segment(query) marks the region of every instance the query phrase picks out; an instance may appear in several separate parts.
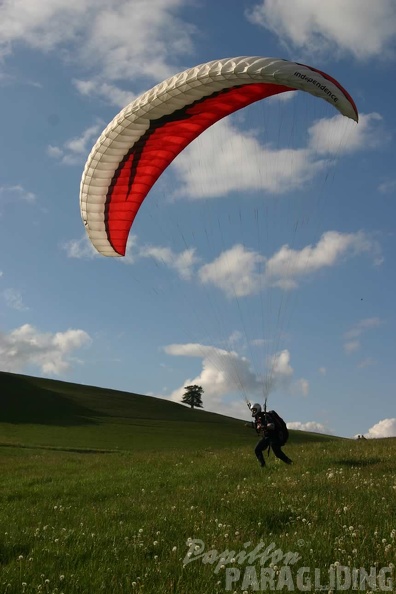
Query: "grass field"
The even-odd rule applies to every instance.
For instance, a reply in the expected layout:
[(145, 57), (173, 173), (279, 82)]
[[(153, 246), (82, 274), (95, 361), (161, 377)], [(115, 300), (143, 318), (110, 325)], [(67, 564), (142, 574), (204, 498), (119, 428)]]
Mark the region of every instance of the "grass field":
[[(252, 452), (256, 437), (238, 421), (146, 397), (0, 373), (1, 406), (0, 439), (1, 488), (0, 495), (0, 593), (79, 593), (214, 594), (218, 592), (274, 591), (284, 585), (283, 591), (290, 591), (290, 575), (295, 591), (313, 591), (323, 585), (326, 591), (376, 591), (395, 591), (396, 587), (389, 583), (396, 557), (396, 439), (357, 441), (293, 432), (285, 450), (296, 463), (289, 467), (270, 456), (266, 468), (260, 470)], [(369, 575), (362, 585), (347, 582), (349, 573), (341, 567), (364, 568)], [(42, 423), (35, 410), (30, 418), (22, 404), (28, 400), (42, 410)], [(297, 580), (299, 568), (305, 571)]]

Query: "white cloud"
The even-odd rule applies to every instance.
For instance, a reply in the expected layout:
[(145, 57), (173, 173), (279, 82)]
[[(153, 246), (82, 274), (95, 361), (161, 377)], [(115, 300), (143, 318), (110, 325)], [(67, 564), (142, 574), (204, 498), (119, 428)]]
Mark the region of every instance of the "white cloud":
[(47, 153), (50, 157), (61, 160), (64, 154), (62, 149), (56, 146), (50, 145), (48, 145), (47, 149)]
[[(290, 355), (288, 351), (282, 351), (267, 360), (267, 374), (264, 379), (254, 373), (247, 358), (241, 356), (235, 352), (196, 343), (176, 344), (166, 346), (164, 350), (168, 355), (198, 358), (202, 360), (202, 371), (194, 378), (187, 378), (181, 386), (172, 392), (169, 397), (173, 401), (180, 402), (186, 385), (196, 384), (202, 386), (204, 390), (204, 407), (208, 410), (236, 417), (246, 417), (246, 397), (250, 402), (263, 400), (264, 390), (268, 394), (279, 386), (286, 387), (292, 380), (293, 370), (290, 364)], [(230, 396), (235, 398), (229, 401)]]
[(66, 251), (67, 256), (71, 258), (82, 259), (91, 259), (99, 256), (99, 254), (93, 246), (86, 233), (81, 239), (77, 240), (71, 240), (64, 243), (60, 246)]
[(359, 114), (359, 122), (357, 125), (353, 122), (346, 122), (345, 117), (340, 114), (335, 115), (331, 118), (323, 118), (315, 122), (308, 131), (310, 149), (322, 155), (339, 155), (357, 152), (369, 148), (373, 149), (382, 145), (390, 138), (389, 133), (382, 127), (382, 117), (377, 113), (374, 112), (369, 114)]
[[(54, 0), (50, 1), (36, 0), (4, 0), (0, 6), (0, 52), (4, 55), (11, 52), (16, 44), (20, 44), (44, 52), (56, 51), (60, 57), (65, 56), (87, 70), (95, 72), (98, 78), (96, 84), (119, 79), (128, 80), (144, 77), (161, 80), (174, 73), (172, 61), (175, 57), (183, 58), (192, 51), (192, 38), (196, 32), (195, 27), (179, 19), (177, 13), (185, 4), (183, 0), (150, 0), (149, 8), (146, 0)], [(102, 87), (99, 92), (108, 92)]]
[(348, 339), (352, 338), (356, 338), (360, 336), (364, 332), (370, 329), (377, 328), (383, 324), (382, 320), (376, 316), (371, 318), (366, 318), (361, 320), (356, 324), (349, 330), (343, 336)]
[(178, 178), (178, 189), (173, 196), (193, 199), (212, 198), (226, 195), (236, 191), (251, 192), (258, 190), (272, 194), (282, 194), (302, 187), (336, 162), (336, 157), (382, 146), (391, 136), (384, 128), (381, 116), (376, 113), (360, 114), (359, 125), (338, 114), (330, 118), (323, 118), (315, 122), (307, 130), (308, 137), (306, 147), (277, 149), (269, 145), (262, 144), (256, 136), (257, 130), (239, 130), (232, 119), (227, 118), (212, 126), (187, 147), (175, 160), (172, 166)]
[(110, 104), (122, 108), (129, 104), (133, 100), (135, 99), (136, 95), (129, 91), (124, 90), (114, 84), (110, 84), (104, 81), (100, 79), (81, 80), (75, 79), (73, 82), (78, 91), (84, 96), (90, 96), (95, 95)]
[(152, 258), (158, 262), (171, 268), (177, 271), (179, 276), (184, 279), (191, 279), (194, 265), (199, 261), (195, 254), (195, 248), (185, 250), (178, 254), (172, 251), (170, 248), (166, 247), (144, 246), (138, 252), (139, 256), (145, 258)]
[(230, 249), (225, 251), (217, 258), (210, 263), (203, 265), (199, 271), (199, 278), (203, 284), (211, 284), (224, 291), (225, 294), (230, 297), (241, 297), (253, 294), (259, 290), (263, 280), (263, 275), (262, 270), (265, 258), (256, 252), (246, 249), (242, 244), (237, 244)]
[(173, 14), (185, 4), (182, 0), (151, 0), (149, 11), (146, 0), (123, 1), (119, 0), (117, 2), (107, 3), (105, 9), (95, 11), (93, 20), (87, 29), (87, 41), (84, 45), (81, 53), (87, 64), (100, 64), (104, 77), (109, 80), (126, 79), (139, 76), (149, 76), (155, 79), (161, 80), (174, 73), (172, 68), (167, 61), (176, 55), (184, 58), (192, 50), (191, 36), (195, 33), (195, 27), (179, 19)]
[(292, 394), (299, 396), (308, 396), (310, 387), (308, 379), (302, 378), (293, 381), (294, 370), (290, 363), (291, 357), (289, 350), (285, 349), (267, 358), (266, 365), (268, 372), (265, 382), (268, 393), (279, 388), (287, 390)]
[[(176, 402), (180, 402), (186, 385), (196, 384), (202, 386), (204, 390), (203, 401), (205, 409), (238, 418), (245, 418), (250, 415), (246, 406), (246, 398), (251, 401), (263, 398), (263, 384), (261, 379), (253, 372), (247, 359), (232, 351), (228, 351), (218, 348), (194, 343), (192, 344), (181, 344), (169, 345), (164, 349), (167, 354), (174, 356), (194, 357), (202, 359), (202, 371), (194, 378), (189, 378), (178, 388), (171, 393), (169, 398)], [(233, 400), (228, 399), (233, 395)]]
[(70, 329), (64, 332), (50, 333), (41, 333), (31, 325), (26, 324), (8, 333), (0, 333), (0, 356), (3, 371), (20, 372), (30, 366), (38, 367), (43, 373), (58, 375), (66, 371), (70, 366), (72, 352), (90, 344), (91, 340), (88, 334), (82, 330)]
[(290, 352), (286, 349), (269, 358), (267, 362), (267, 366), (271, 371), (271, 375), (282, 380), (285, 379), (289, 379), (293, 374), (293, 369), (290, 364)]
[(319, 371), (320, 374), (324, 376), (325, 374), (326, 376), (327, 371), (326, 367), (322, 366), (323, 367), (320, 367), (318, 371)]
[(308, 396), (309, 392), (309, 388), (310, 388), (308, 379), (303, 378), (299, 378), (295, 383), (293, 387), (293, 391), (305, 397)]
[(376, 264), (381, 263), (380, 248), (377, 242), (373, 240), (362, 231), (355, 233), (345, 234), (334, 231), (328, 231), (323, 234), (316, 246), (309, 245), (299, 250), (295, 250), (285, 245), (267, 261), (265, 273), (268, 283), (286, 289), (297, 287), (297, 280), (301, 277), (312, 274), (324, 268), (333, 266), (343, 259), (364, 253), (368, 253), (373, 257)]
[(85, 129), (79, 137), (75, 137), (65, 142), (62, 147), (49, 145), (47, 149), (47, 153), (49, 156), (58, 160), (63, 164), (68, 165), (82, 165), (86, 159), (90, 151), (93, 144), (98, 137), (102, 127), (100, 124), (96, 124)]
[(3, 297), (5, 301), (7, 306), (13, 309), (20, 311), (27, 311), (29, 308), (25, 305), (23, 301), (22, 294), (17, 290), (12, 288), (8, 288), (3, 291)]
[(375, 438), (396, 437), (396, 418), (389, 418), (380, 421), (370, 428), (365, 435), (366, 438)]
[[(277, 287), (285, 290), (296, 289), (301, 278), (314, 274), (322, 269), (334, 266), (346, 259), (368, 252), (376, 264), (380, 264), (382, 260), (380, 247), (378, 243), (362, 232), (344, 234), (334, 231), (329, 231), (323, 234), (316, 246), (309, 245), (299, 250), (292, 249), (287, 245), (282, 246), (275, 254), (268, 259), (264, 256), (239, 244), (223, 252), (211, 262), (204, 264), (194, 273), (201, 260), (196, 254), (195, 248), (176, 253), (168, 247), (148, 245), (139, 246), (137, 237), (131, 234), (128, 241), (126, 257), (119, 259), (125, 264), (133, 264), (143, 258), (150, 258), (176, 271), (180, 278), (185, 280), (198, 279), (203, 285), (211, 285), (222, 291), (226, 296), (232, 298), (253, 295), (268, 287)], [(72, 240), (62, 244), (68, 256), (74, 258), (92, 258), (98, 256), (98, 254), (85, 234), (80, 240)]]
[(393, 0), (383, 0), (376, 2), (369, 0), (334, 0), (323, 9), (322, 3), (315, 0), (294, 0), (291, 4), (290, 0), (263, 0), (246, 14), (250, 21), (275, 33), (283, 42), (310, 54), (317, 53), (324, 57), (329, 53), (333, 57), (346, 52), (358, 59), (368, 59), (372, 57), (383, 57), (393, 50), (396, 36), (396, 12)]
[(33, 192), (27, 191), (22, 185), (19, 184), (11, 186), (0, 186), (0, 205), (13, 203), (16, 201), (20, 201), (31, 204), (36, 201), (36, 196)]
[(287, 244), (282, 246), (275, 254), (268, 259), (254, 251), (250, 250), (239, 244), (225, 251), (213, 261), (202, 266), (199, 271), (199, 278), (202, 283), (212, 285), (223, 291), (229, 297), (241, 297), (251, 295), (266, 287), (278, 287), (285, 290), (296, 288), (300, 279), (316, 273), (324, 268), (335, 266), (344, 260), (367, 252), (373, 259), (375, 264), (380, 264), (382, 260), (380, 247), (378, 243), (362, 232), (344, 234), (334, 231), (328, 231), (323, 234), (316, 246), (309, 245), (299, 250), (292, 249)]
[[(0, 41), (2, 48), (7, 47), (10, 52), (14, 43), (21, 42), (30, 47), (44, 51), (50, 51), (63, 44), (75, 40), (87, 24), (94, 2), (90, 0), (54, 0), (50, 2), (39, 0), (4, 0), (0, 8)], [(103, 4), (98, 0), (97, 5)]]
[(320, 423), (313, 421), (303, 423), (301, 422), (296, 421), (292, 422), (287, 422), (288, 429), (304, 431), (321, 433), (328, 434), (332, 433), (332, 431)]
[[(366, 318), (361, 320), (343, 335), (344, 341), (344, 351), (348, 354), (354, 353), (360, 349), (361, 345), (361, 336), (369, 330), (377, 328), (383, 324), (382, 320), (376, 316), (371, 318)], [(360, 363), (358, 367), (364, 367), (373, 362), (373, 359), (366, 359)]]
[(178, 188), (175, 197), (183, 196), (195, 199), (219, 197), (235, 191), (251, 191), (258, 190), (275, 194), (282, 193), (301, 187), (329, 165), (327, 159), (318, 159), (317, 154), (308, 148), (293, 149), (287, 148), (278, 150), (261, 144), (251, 131), (239, 131), (229, 119), (225, 119), (212, 126), (183, 151), (173, 162), (173, 168), (179, 178)]
[(202, 371), (196, 378), (187, 380), (183, 384), (183, 386), (173, 392), (170, 398), (178, 401), (185, 385), (194, 384), (203, 385), (206, 397), (210, 399), (211, 404), (219, 404), (224, 396), (235, 392), (259, 395), (262, 388), (259, 379), (252, 371), (248, 360), (234, 352), (196, 343), (188, 344), (175, 344), (164, 347), (164, 351), (169, 355), (176, 356), (193, 357), (202, 359)]
[[(177, 253), (167, 247), (147, 245), (141, 246), (138, 245), (138, 239), (136, 235), (131, 234), (128, 239), (128, 244), (125, 257), (117, 259), (124, 264), (134, 264), (139, 260), (145, 258), (150, 258), (163, 265), (177, 272), (178, 276), (183, 279), (187, 280), (191, 279), (193, 273), (194, 267), (199, 260), (195, 253), (195, 249), (187, 249), (182, 252)], [(89, 239), (86, 233), (81, 239), (64, 242), (61, 247), (66, 251), (68, 257), (79, 259), (90, 259), (101, 256), (94, 247)]]

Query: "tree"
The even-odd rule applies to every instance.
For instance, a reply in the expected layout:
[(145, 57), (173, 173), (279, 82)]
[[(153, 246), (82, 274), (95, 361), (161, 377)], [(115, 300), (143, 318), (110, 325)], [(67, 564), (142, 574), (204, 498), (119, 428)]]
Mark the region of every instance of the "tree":
[(183, 396), (182, 401), (184, 403), (190, 405), (191, 408), (194, 409), (194, 407), (203, 408), (201, 396), (204, 391), (202, 387), (197, 385), (193, 385), (189, 386), (186, 386), (185, 389), (186, 390)]

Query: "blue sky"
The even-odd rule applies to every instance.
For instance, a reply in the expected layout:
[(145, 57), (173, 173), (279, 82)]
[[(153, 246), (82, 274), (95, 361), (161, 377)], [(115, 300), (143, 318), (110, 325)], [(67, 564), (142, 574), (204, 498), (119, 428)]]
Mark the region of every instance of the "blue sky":
[[(396, 436), (394, 267), (396, 202), (394, 97), (395, 91), (396, 8), (393, 0), (336, 0), (324, 6), (315, 0), (196, 1), (174, 0), (5, 0), (0, 7), (0, 226), (0, 368), (5, 370), (180, 400), (184, 386), (194, 382), (204, 387), (204, 409), (247, 419), (246, 401), (263, 402), (264, 385), (269, 386), (269, 406), (279, 411), (291, 427), (350, 436), (365, 434), (372, 437)], [(86, 237), (79, 209), (79, 187), (84, 164), (97, 137), (122, 107), (159, 82), (183, 70), (214, 59), (244, 55), (278, 57), (308, 64), (335, 77), (351, 94), (361, 115), (358, 125), (340, 116), (326, 103), (300, 92), (261, 102), (216, 124), (186, 149), (155, 184), (134, 222), (125, 259), (103, 258), (94, 252)]]

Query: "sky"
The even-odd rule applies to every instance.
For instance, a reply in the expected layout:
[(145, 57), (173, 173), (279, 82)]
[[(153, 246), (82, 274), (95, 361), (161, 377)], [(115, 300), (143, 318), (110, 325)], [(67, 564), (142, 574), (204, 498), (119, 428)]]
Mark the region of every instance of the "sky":
[[(317, 0), (4, 0), (0, 5), (0, 249), (0, 370), (156, 396), (179, 402), (187, 385), (202, 385), (204, 409), (248, 421), (246, 400), (263, 404), (264, 395), (291, 428), (351, 437), (361, 434), (374, 438), (396, 436), (395, 324), (396, 182), (395, 166), (396, 10), (395, 0), (335, 0), (325, 5)], [(219, 122), (197, 139), (168, 167), (149, 193), (132, 227), (125, 259), (99, 256), (88, 241), (80, 215), (79, 185), (87, 156), (102, 131), (124, 106), (166, 78), (206, 61), (237, 56), (277, 57), (308, 64), (336, 78), (355, 100), (360, 116), (357, 124), (340, 115), (332, 106), (303, 92), (289, 93), (259, 102)]]

